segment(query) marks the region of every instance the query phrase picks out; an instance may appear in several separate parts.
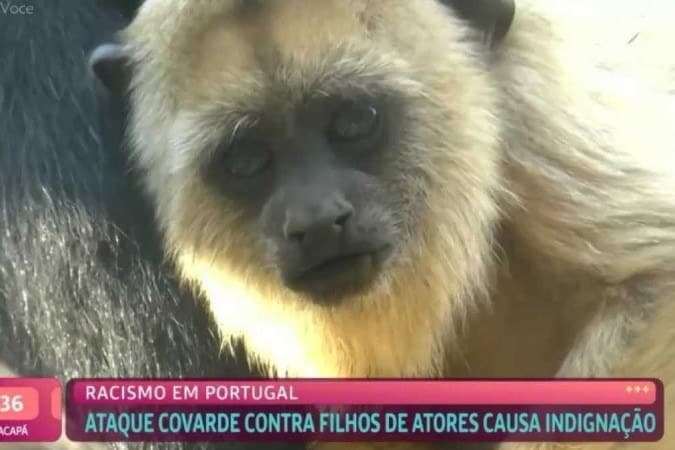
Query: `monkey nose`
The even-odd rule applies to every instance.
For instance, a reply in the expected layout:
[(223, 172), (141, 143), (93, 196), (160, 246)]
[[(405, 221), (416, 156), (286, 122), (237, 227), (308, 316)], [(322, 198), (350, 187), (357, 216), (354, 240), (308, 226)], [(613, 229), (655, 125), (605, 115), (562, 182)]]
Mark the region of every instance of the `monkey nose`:
[(353, 206), (347, 201), (340, 199), (331, 200), (311, 205), (306, 204), (287, 209), (283, 231), (285, 239), (296, 245), (304, 247), (311, 246), (321, 243), (329, 244), (341, 239), (345, 229), (354, 212)]

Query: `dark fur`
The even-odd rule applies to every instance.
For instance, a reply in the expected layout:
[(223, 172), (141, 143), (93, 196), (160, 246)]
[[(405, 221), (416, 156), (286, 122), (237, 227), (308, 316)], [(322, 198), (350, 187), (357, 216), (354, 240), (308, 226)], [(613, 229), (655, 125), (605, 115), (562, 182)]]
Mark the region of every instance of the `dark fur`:
[[(209, 316), (197, 301), (178, 288), (169, 271), (162, 267), (151, 213), (128, 171), (121, 147), (123, 109), (96, 90), (93, 76), (86, 71), (87, 55), (98, 43), (112, 39), (114, 32), (122, 27), (133, 9), (111, 10), (111, 0), (92, 1), (52, 0), (35, 2), (32, 16), (0, 16), (0, 40), (3, 49), (0, 70), (0, 277), (0, 361), (20, 375), (58, 375), (64, 382), (71, 377), (237, 377), (254, 375), (239, 354), (235, 359), (223, 354)], [(222, 444), (213, 447), (232, 449), (265, 448), (259, 444)], [(180, 448), (178, 444), (160, 445), (129, 445), (146, 448)], [(291, 448), (282, 444), (273, 448)]]

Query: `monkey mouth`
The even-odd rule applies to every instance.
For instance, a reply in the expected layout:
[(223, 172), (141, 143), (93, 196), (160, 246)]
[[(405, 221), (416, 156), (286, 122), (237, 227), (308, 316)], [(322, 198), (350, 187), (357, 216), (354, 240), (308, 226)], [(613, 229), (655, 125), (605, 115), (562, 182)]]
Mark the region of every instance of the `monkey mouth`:
[(303, 293), (318, 303), (333, 304), (341, 300), (367, 290), (374, 279), (382, 263), (386, 252), (386, 248), (382, 249), (341, 254), (322, 260), (286, 279), (288, 287), (296, 291)]
[(321, 278), (334, 276), (360, 265), (368, 264), (373, 256), (372, 252), (361, 253), (342, 255), (325, 260), (314, 266), (309, 268), (302, 272), (296, 277), (296, 281), (306, 281), (315, 278)]

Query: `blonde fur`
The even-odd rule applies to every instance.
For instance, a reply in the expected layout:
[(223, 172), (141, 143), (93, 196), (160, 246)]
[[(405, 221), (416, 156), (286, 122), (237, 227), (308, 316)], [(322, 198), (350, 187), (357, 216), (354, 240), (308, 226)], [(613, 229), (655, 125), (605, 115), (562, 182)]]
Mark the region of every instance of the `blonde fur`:
[[(226, 340), (242, 336), (251, 352), (280, 374), (306, 377), (425, 376), (606, 376), (626, 371), (643, 376), (662, 374), (672, 381), (675, 359), (667, 359), (675, 340), (658, 309), (675, 310), (675, 102), (667, 94), (671, 76), (659, 53), (645, 52), (637, 65), (624, 51), (592, 44), (602, 18), (589, 13), (585, 2), (518, 1), (516, 19), (506, 40), (492, 55), (467, 38), (469, 29), (434, 0), (292, 0), (259, 2), (227, 0), (147, 0), (124, 36), (133, 61), (131, 136), (139, 165), (147, 172), (146, 187), (154, 199), (169, 254), (185, 279), (203, 291)], [(253, 119), (247, 113), (252, 105), (262, 105), (271, 90), (284, 93), (288, 109), (307, 89), (347, 89), (351, 78), (383, 80), (412, 106), (406, 147), (415, 162), (409, 176), (402, 167), (400, 178), (418, 214), (412, 236), (373, 289), (334, 308), (319, 307), (283, 287), (276, 272), (262, 262), (262, 245), (235, 207), (213, 197), (196, 172), (228, 128)], [(424, 174), (425, 184), (413, 174)]]

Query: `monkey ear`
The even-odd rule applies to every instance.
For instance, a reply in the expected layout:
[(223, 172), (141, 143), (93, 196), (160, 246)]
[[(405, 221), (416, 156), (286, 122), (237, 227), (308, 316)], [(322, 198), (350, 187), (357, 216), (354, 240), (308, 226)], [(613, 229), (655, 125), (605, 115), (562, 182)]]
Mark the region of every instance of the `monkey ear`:
[(129, 87), (131, 76), (128, 55), (123, 46), (118, 44), (102, 44), (93, 51), (89, 60), (89, 65), (96, 76), (111, 93), (118, 95), (124, 95)]
[(458, 16), (468, 21), (474, 26), (483, 32), (485, 43), (492, 47), (497, 46), (506, 36), (512, 24), (515, 14), (515, 0), (441, 0), (441, 2), (450, 6), (454, 9)]

